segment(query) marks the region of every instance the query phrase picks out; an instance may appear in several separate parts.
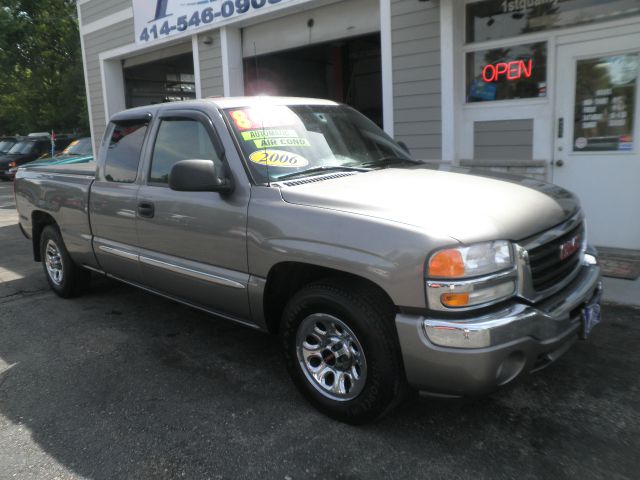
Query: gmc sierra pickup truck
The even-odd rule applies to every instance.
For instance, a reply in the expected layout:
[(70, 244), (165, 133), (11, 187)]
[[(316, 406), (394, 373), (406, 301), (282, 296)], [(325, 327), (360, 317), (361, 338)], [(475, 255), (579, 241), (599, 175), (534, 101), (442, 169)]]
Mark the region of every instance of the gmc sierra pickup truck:
[(105, 275), (255, 329), (279, 334), (292, 380), (308, 400), (324, 413), (346, 422), (360, 423), (376, 419), (393, 407), (410, 389), (450, 396), (482, 394), (549, 365), (599, 322), (600, 268), (594, 251), (588, 247), (583, 212), (573, 194), (551, 184), (525, 178), (498, 179), (430, 166), (413, 159), (408, 152), (365, 117), (347, 106), (324, 100), (258, 97), (210, 99), (142, 107), (118, 113), (109, 122), (96, 163), (74, 166), (35, 167), (18, 171), (15, 188), (20, 227), (32, 242), (34, 259), (41, 262), (50, 287), (61, 297), (75, 296), (87, 286), (91, 272)]

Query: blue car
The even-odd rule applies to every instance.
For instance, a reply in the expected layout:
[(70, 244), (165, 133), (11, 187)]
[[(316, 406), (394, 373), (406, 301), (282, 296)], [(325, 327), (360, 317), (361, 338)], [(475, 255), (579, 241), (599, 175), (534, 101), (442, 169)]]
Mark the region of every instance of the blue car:
[(69, 164), (86, 163), (93, 160), (93, 151), (91, 139), (90, 137), (83, 137), (72, 142), (59, 154), (52, 157), (48, 156), (29, 163), (28, 166), (43, 165), (58, 165)]

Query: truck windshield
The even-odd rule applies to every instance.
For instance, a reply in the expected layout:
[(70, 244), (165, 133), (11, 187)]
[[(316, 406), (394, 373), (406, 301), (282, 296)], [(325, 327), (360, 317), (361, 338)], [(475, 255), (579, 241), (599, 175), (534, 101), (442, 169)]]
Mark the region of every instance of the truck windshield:
[(290, 177), (310, 175), (329, 170), (365, 170), (381, 168), (391, 163), (419, 163), (411, 158), (407, 152), (371, 121), (353, 109), (344, 105), (266, 105), (226, 109), (225, 114), (240, 145), (247, 164), (258, 184)]
[(0, 153), (7, 153), (15, 144), (15, 142), (8, 140), (4, 141), (0, 141)]
[(35, 145), (35, 142), (29, 141), (25, 141), (27, 142), (20, 142), (16, 143), (13, 147), (12, 146), (8, 153), (11, 154), (26, 154), (31, 152)]

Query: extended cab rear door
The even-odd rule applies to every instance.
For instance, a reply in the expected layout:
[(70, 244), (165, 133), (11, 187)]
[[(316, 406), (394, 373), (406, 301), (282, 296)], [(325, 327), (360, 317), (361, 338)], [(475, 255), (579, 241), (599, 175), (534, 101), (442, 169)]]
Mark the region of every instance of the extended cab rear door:
[(93, 245), (96, 256), (101, 268), (106, 272), (124, 280), (140, 284), (142, 279), (139, 262), (139, 249), (136, 225), (137, 196), (139, 187), (137, 180), (139, 176), (140, 161), (151, 115), (121, 119), (109, 124), (101, 148), (95, 180), (91, 187), (90, 196), (90, 220), (93, 236)]
[(140, 248), (140, 261), (145, 285), (163, 293), (236, 319), (250, 318), (247, 293), (248, 275), (246, 224), (250, 190), (248, 184), (236, 181), (236, 187), (232, 193), (174, 191), (169, 188), (168, 180), (171, 167), (180, 160), (193, 159), (214, 160), (218, 171), (231, 175), (219, 136), (210, 117), (204, 111), (168, 108), (163, 109), (154, 123), (144, 176), (138, 195), (138, 220), (137, 225)]

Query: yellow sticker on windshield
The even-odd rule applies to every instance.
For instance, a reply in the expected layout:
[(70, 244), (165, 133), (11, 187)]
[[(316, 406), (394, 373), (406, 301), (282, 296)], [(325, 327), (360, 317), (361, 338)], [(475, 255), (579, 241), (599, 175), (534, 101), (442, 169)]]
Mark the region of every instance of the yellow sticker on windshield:
[(241, 132), (243, 139), (246, 141), (269, 138), (298, 138), (298, 135), (296, 131), (292, 129), (259, 129), (261, 130), (256, 130)]
[(270, 167), (276, 167), (295, 168), (307, 166), (309, 163), (307, 159), (299, 155), (290, 152), (279, 150), (260, 150), (252, 153), (249, 157), (250, 161), (259, 165), (266, 165)]
[(302, 138), (274, 138), (272, 139), (266, 139), (254, 140), (256, 147), (260, 149), (274, 147), (303, 147), (310, 146), (309, 140)]

